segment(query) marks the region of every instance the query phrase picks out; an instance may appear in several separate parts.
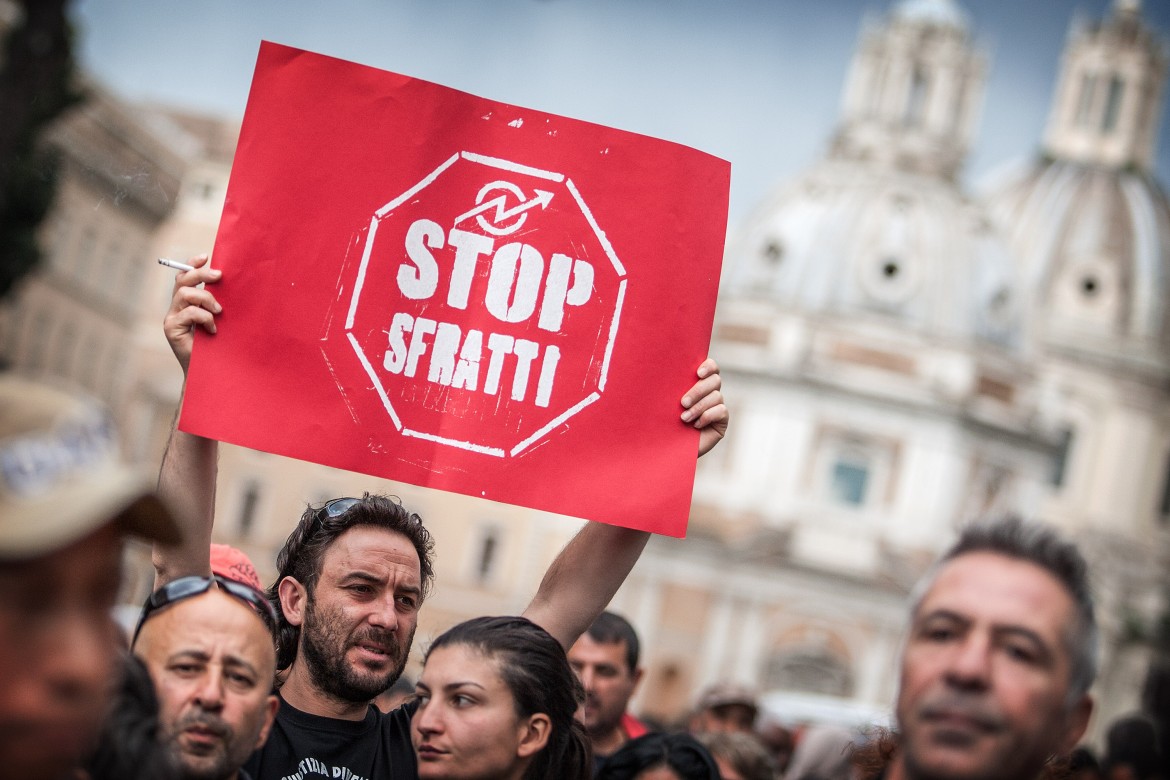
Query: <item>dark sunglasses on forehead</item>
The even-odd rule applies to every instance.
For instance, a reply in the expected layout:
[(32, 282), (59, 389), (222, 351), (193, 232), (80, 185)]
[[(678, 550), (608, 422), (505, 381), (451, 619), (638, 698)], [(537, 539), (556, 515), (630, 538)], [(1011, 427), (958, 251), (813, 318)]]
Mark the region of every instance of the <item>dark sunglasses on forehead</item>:
[(263, 593), (247, 585), (214, 573), (210, 577), (190, 576), (179, 578), (168, 583), (149, 595), (145, 603), (135, 629), (131, 643), (131, 648), (135, 644), (144, 624), (152, 614), (169, 605), (206, 593), (214, 586), (223, 592), (243, 602), (253, 608), (265, 623), (271, 633), (277, 624), (277, 616), (274, 608)]
[[(324, 504), (317, 511), (315, 515), (315, 524), (320, 525), (326, 517), (331, 518), (337, 518), (343, 515), (356, 505), (362, 503), (363, 499), (351, 497), (343, 497), (330, 500)], [(420, 522), (417, 515), (412, 515), (414, 522)]]
[(325, 517), (336, 518), (342, 515), (354, 506), (361, 503), (361, 499), (350, 497), (343, 497), (331, 500), (325, 503), (316, 513), (317, 522), (319, 523), (323, 521)]

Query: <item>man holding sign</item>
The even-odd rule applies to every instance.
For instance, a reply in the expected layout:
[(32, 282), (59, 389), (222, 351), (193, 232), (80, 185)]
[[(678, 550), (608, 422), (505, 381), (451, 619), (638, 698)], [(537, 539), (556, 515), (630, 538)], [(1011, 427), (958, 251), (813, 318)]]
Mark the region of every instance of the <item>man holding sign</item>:
[[(265, 747), (246, 766), (256, 780), (322, 776), (356, 778), (417, 776), (408, 730), (413, 704), (382, 716), (369, 701), (398, 677), (409, 651), (419, 608), (431, 582), (430, 539), (417, 517), (388, 499), (369, 497), (337, 500), (307, 510), (278, 557), (281, 576), (270, 591), (281, 612), (284, 678), (277, 721)], [(593, 522), (586, 525), (552, 563), (525, 615), (569, 647), (602, 611), (639, 557), (649, 533)], [(206, 575), (213, 513), (217, 442), (176, 429), (164, 455), (159, 491), (181, 508), (186, 532), (182, 546), (155, 548), (157, 584), (188, 574)], [(193, 270), (180, 274), (163, 328), (180, 363), (187, 371), (196, 327), (215, 334), (215, 316), (223, 309), (212, 292), (198, 285), (220, 281), (221, 271), (211, 269), (205, 256), (192, 259)], [(682, 420), (700, 430), (700, 456), (722, 439), (728, 423), (716, 363), (708, 359), (698, 369), (699, 380), (682, 398)]]
[[(159, 489), (183, 509), (184, 545), (155, 551), (158, 578), (207, 573), (218, 440), (422, 486), (585, 518), (589, 522), (552, 563), (525, 615), (568, 648), (601, 612), (637, 560), (650, 532), (685, 536), (697, 446), (701, 455), (723, 436), (727, 422), (716, 364), (705, 360), (675, 422), (674, 395), (708, 347), (726, 227), (730, 167), (725, 161), (677, 144), (478, 97), (401, 75), (264, 41), (260, 50), (215, 247), (218, 271), (199, 257), (178, 278), (164, 329), (186, 373), (182, 418), (164, 457)], [(268, 743), (246, 768), (256, 778), (403, 778), (418, 774), (409, 740), (410, 706), (383, 716), (369, 702), (400, 674), (430, 581), (430, 538), (417, 517), (391, 500), (367, 496), (335, 500), (306, 511), (279, 556), (280, 577), (269, 593), (282, 615), (283, 702)], [(232, 314), (216, 335), (221, 306)]]

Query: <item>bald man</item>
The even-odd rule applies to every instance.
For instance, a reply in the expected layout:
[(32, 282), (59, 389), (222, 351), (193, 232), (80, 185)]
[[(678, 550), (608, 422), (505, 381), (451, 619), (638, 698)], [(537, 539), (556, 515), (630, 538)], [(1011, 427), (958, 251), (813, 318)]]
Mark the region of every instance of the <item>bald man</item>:
[(134, 651), (147, 665), (159, 696), (162, 736), (178, 760), (184, 780), (250, 780), (241, 768), (251, 754), (265, 743), (279, 705), (271, 691), (275, 669), (275, 648), (271, 627), (274, 617), (262, 594), (247, 586), (216, 575), (209, 577), (183, 577), (157, 590), (147, 602), (134, 644)]

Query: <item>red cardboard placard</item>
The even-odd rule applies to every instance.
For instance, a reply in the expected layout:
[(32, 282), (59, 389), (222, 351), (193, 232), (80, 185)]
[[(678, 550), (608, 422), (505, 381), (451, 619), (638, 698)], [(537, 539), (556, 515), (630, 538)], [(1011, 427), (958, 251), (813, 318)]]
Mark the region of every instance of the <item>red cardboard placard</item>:
[(415, 484), (676, 536), (686, 534), (698, 433), (679, 419), (679, 401), (708, 349), (724, 241), (730, 164), (677, 144), (488, 100), (405, 76), (266, 42), (261, 47), (212, 260), (224, 273), (214, 292), (223, 306), (216, 335), (197, 334), (180, 425), (185, 431), (249, 447)]

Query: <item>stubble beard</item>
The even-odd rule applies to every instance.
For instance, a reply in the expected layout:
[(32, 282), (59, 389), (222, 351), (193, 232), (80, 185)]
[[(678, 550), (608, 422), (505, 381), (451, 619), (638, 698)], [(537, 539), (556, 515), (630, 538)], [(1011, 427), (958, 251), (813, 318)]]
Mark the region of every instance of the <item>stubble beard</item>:
[(592, 740), (605, 740), (611, 737), (615, 731), (620, 730), (621, 721), (624, 709), (620, 711), (614, 716), (610, 717), (609, 713), (605, 712), (597, 698), (591, 697), (586, 693), (586, 704), (592, 704), (596, 711), (591, 723), (585, 722), (583, 716), (581, 720), (587, 734)]
[(336, 611), (318, 610), (314, 598), (307, 599), (305, 619), (302, 624), (300, 654), (303, 658), (310, 680), (319, 691), (342, 702), (353, 703), (367, 703), (391, 686), (404, 672), (415, 630), (413, 626), (404, 646), (392, 632), (365, 631), (363, 638), (368, 637), (390, 648), (391, 669), (382, 674), (357, 672), (346, 660), (346, 653), (357, 639), (344, 636), (337, 628), (342, 622)]
[[(1002, 778), (1033, 777), (1040, 771), (1043, 761), (1030, 772), (1023, 771), (1023, 765), (1029, 763), (1026, 758), (1006, 749), (996, 737), (1001, 731), (1010, 730), (1010, 725), (992, 704), (983, 697), (948, 690), (941, 693), (932, 693), (923, 697), (913, 705), (909, 718), (914, 725), (912, 732), (904, 728), (901, 750), (908, 780), (998, 780)], [(941, 709), (958, 710), (984, 725), (985, 732), (974, 735), (954, 735), (948, 738), (938, 733), (940, 729), (929, 724), (928, 713)], [(932, 747), (924, 744), (917, 750), (910, 750), (912, 741), (929, 742), (949, 741), (957, 751), (966, 741), (993, 738), (991, 745), (981, 750), (974, 744), (969, 745), (971, 753), (977, 754), (964, 770), (954, 765), (960, 762), (930, 757)], [(935, 744), (933, 753), (940, 750)]]
[[(179, 776), (182, 780), (220, 780), (232, 773), (230, 752), (235, 742), (234, 730), (225, 722), (216, 715), (199, 711), (182, 718), (176, 723), (174, 732), (168, 735), (171, 753), (177, 760)], [(198, 755), (192, 755), (183, 751), (179, 745), (183, 730), (196, 723), (212, 729), (220, 735), (221, 743), (209, 752)]]

